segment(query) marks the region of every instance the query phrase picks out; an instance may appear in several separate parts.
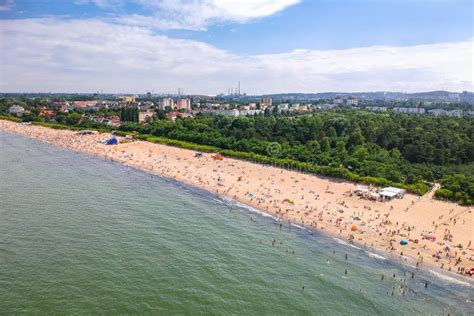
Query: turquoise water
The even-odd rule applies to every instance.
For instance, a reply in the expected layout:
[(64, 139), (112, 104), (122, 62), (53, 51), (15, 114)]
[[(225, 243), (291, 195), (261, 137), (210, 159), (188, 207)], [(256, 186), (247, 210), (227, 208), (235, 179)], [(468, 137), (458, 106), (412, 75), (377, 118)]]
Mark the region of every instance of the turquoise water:
[[(474, 298), (469, 288), (442, 280), (427, 272), (419, 272), (412, 280), (410, 268), (372, 257), (362, 250), (341, 244), (332, 238), (285, 225), (281, 230), (274, 220), (228, 204), (215, 196), (194, 188), (128, 168), (112, 162), (54, 147), (37, 141), (0, 131), (0, 314), (205, 314), (285, 315), (298, 314), (336, 315), (340, 314), (425, 315), (470, 314)], [(404, 296), (399, 287), (405, 283), (400, 279), (406, 279)], [(428, 290), (423, 286), (427, 280), (429, 284)]]

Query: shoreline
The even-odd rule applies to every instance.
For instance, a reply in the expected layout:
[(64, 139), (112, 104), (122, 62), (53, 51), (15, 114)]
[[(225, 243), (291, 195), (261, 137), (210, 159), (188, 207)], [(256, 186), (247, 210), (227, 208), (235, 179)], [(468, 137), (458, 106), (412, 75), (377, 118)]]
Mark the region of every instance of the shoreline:
[[(313, 236), (314, 233), (323, 235), (327, 238), (331, 238), (341, 245), (354, 248), (362, 252), (369, 257), (379, 260), (386, 261), (392, 265), (403, 267), (405, 269), (413, 270), (414, 273), (422, 272), (424, 275), (429, 274), (434, 274), (438, 279), (446, 281), (453, 284), (470, 287), (474, 287), (474, 281), (469, 277), (445, 270), (441, 269), (430, 262), (426, 262), (423, 266), (415, 267), (416, 261), (414, 258), (408, 257), (401, 258), (388, 251), (378, 248), (369, 247), (359, 242), (352, 242), (341, 239), (340, 236), (331, 231), (315, 230), (314, 228), (301, 226), (296, 224), (291, 224), (291, 226)], [(226, 204), (225, 200), (230, 199), (239, 208), (243, 209), (248, 213), (272, 219), (275, 223), (279, 223), (278, 219), (272, 215), (263, 211), (231, 199), (224, 196), (216, 195), (213, 193), (205, 190), (205, 192), (222, 199), (222, 197), (226, 199), (222, 202)], [(187, 186), (190, 186), (202, 190), (201, 188), (182, 182)], [(179, 180), (164, 178), (165, 179), (180, 182)], [(146, 172), (138, 168), (137, 171)]]
[[(388, 240), (401, 238), (399, 229), (397, 234), (386, 237), (382, 232), (382, 225), (371, 225), (375, 220), (365, 214), (371, 212), (374, 207), (396, 210), (407, 207), (406, 214), (418, 201), (431, 203), (430, 207), (443, 206), (442, 216), (454, 214), (451, 218), (467, 221), (468, 231), (457, 231), (455, 225), (447, 225), (455, 237), (459, 233), (465, 239), (470, 238), (469, 229), (472, 225), (472, 209), (440, 201), (435, 202), (429, 197), (424, 196), (415, 201), (413, 196), (409, 195), (405, 198), (414, 201), (411, 205), (398, 200), (393, 203), (376, 202), (345, 196), (346, 189), (355, 185), (339, 180), (334, 181), (330, 179), (224, 157), (225, 163), (213, 160), (210, 154), (204, 154), (204, 159), (199, 158), (198, 166), (191, 158), (195, 151), (139, 141), (115, 146), (106, 146), (97, 142), (111, 136), (107, 133), (85, 136), (79, 136), (73, 131), (55, 130), (37, 126), (26, 126), (11, 122), (0, 121), (0, 126), (3, 130), (35, 139), (60, 147), (88, 154), (103, 159), (111, 160), (125, 166), (210, 193), (226, 204), (230, 201), (238, 207), (253, 209), (263, 216), (270, 217), (278, 223), (290, 224), (294, 227), (313, 232), (318, 232), (351, 245), (350, 236), (354, 236), (352, 243), (370, 256), (375, 254), (393, 262), (433, 274), (437, 273), (470, 286), (474, 284), (471, 278), (446, 269), (441, 269), (439, 262), (426, 255), (428, 251), (420, 247), (413, 249), (405, 248), (395, 243), (393, 252), (385, 249), (390, 244)], [(295, 197), (301, 195), (301, 201), (305, 201), (303, 190), (298, 187), (311, 189), (318, 197), (305, 203), (298, 201)], [(248, 177), (248, 182), (239, 180), (227, 185), (230, 176), (236, 177), (236, 170), (240, 171), (239, 178)], [(350, 226), (362, 221), (366, 224), (359, 226), (371, 228), (351, 232)], [(468, 250), (460, 265), (468, 268), (474, 265), (470, 260), (463, 260), (468, 255), (472, 255), (472, 251)], [(291, 195), (295, 202), (291, 205), (282, 202), (284, 195)], [(346, 214), (349, 207), (361, 219), (356, 221)], [(420, 257), (417, 252), (424, 258), (419, 268), (414, 265)], [(306, 186), (307, 178), (320, 186)], [(280, 185), (272, 183), (277, 181), (278, 173), (283, 177)], [(404, 220), (402, 212), (402, 218), (397, 217), (389, 220)], [(167, 155), (177, 155), (169, 161)], [(270, 173), (274, 173), (265, 180), (259, 182)], [(439, 208), (430, 221), (440, 213)], [(323, 191), (326, 182), (327, 186), (325, 193), (318, 193)], [(364, 204), (364, 212), (358, 209)], [(154, 166), (159, 166), (162, 170), (156, 170)], [(403, 252), (402, 256), (396, 255), (399, 251)], [(343, 216), (336, 213), (336, 207), (340, 212)], [(260, 191), (263, 187), (268, 193)], [(436, 244), (431, 243), (429, 249)], [(448, 261), (441, 258), (440, 262)], [(158, 161), (157, 156), (163, 158)], [(287, 189), (287, 193), (280, 192)], [(270, 194), (271, 189), (276, 190)]]

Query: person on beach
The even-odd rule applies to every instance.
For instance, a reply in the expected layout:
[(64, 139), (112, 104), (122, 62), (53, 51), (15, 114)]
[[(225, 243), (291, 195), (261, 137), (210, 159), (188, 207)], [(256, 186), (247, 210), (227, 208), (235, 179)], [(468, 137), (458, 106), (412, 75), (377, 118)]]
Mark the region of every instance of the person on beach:
[[(349, 217), (352, 213), (365, 223), (363, 233), (347, 234), (351, 242), (357, 238), (362, 243), (401, 253), (397, 246), (399, 234), (407, 234), (409, 239), (420, 239), (419, 243), (414, 242), (409, 245), (421, 253), (416, 256), (416, 267), (420, 268), (423, 261), (422, 255), (430, 254), (427, 260), (442, 263), (445, 270), (464, 271), (469, 259), (471, 244), (466, 227), (471, 227), (472, 219), (466, 214), (472, 214), (468, 208), (462, 209), (465, 215), (459, 216), (461, 206), (454, 207), (444, 202), (429, 200), (429, 212), (424, 219), (423, 200), (419, 200), (414, 204), (409, 200), (395, 200), (385, 204), (359, 200), (355, 194), (353, 198), (346, 194), (348, 187), (339, 188), (339, 184), (307, 175), (301, 176), (286, 170), (278, 170), (267, 166), (263, 172), (261, 166), (257, 167), (247, 162), (227, 160), (214, 172), (206, 173), (212, 160), (205, 156), (198, 164), (186, 159), (187, 151), (180, 149), (171, 149), (144, 142), (138, 142), (133, 145), (140, 145), (140, 150), (128, 144), (122, 144), (116, 147), (108, 147), (98, 142), (105, 138), (104, 134), (97, 136), (78, 137), (69, 131), (56, 131), (37, 126), (24, 127), (6, 123), (7, 128), (64, 147), (70, 148), (77, 152), (82, 151), (123, 163), (128, 166), (155, 170), (156, 174), (171, 177), (181, 181), (190, 181), (208, 190), (221, 193), (241, 200), (246, 201), (242, 193), (246, 191), (256, 193), (255, 198), (261, 209), (274, 214), (279, 218), (287, 220), (291, 229), (291, 221), (298, 221), (307, 227), (316, 228), (324, 227), (328, 230), (342, 235), (350, 230), (353, 219)], [(435, 243), (421, 237), (421, 230), (438, 238)], [(294, 205), (283, 206), (278, 203), (285, 198), (289, 198), (298, 203)], [(400, 213), (407, 207), (417, 215), (412, 218)], [(225, 185), (222, 190), (214, 185), (216, 178)], [(229, 192), (229, 178), (234, 180), (235, 188)], [(450, 243), (451, 250), (445, 250), (445, 243)], [(410, 255), (411, 251), (406, 248), (403, 255)], [(149, 157), (149, 153), (157, 153), (156, 148), (160, 148), (160, 152)], [(235, 165), (231, 171), (227, 161)], [(463, 244), (462, 251), (457, 248), (459, 243)], [(463, 235), (460, 242), (458, 234)], [(438, 211), (439, 207), (445, 211)], [(372, 242), (371, 237), (377, 241)]]

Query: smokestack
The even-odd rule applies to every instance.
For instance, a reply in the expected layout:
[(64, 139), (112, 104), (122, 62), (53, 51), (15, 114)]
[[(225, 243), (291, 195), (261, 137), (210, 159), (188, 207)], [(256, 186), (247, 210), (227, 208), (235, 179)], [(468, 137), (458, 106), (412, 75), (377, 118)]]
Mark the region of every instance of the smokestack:
[(241, 95), (240, 86), (240, 81), (238, 81), (238, 95), (240, 96)]

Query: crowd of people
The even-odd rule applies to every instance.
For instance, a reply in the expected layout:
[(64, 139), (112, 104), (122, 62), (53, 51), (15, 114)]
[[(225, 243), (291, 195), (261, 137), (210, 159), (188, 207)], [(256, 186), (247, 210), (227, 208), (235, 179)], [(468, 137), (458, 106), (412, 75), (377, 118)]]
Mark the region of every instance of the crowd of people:
[(28, 126), (1, 120), (0, 127), (19, 134), (39, 139), (55, 145), (117, 161), (129, 166), (141, 169), (157, 175), (185, 182), (249, 205), (275, 216), (278, 221), (300, 225), (307, 228), (326, 231), (339, 237), (364, 246), (389, 252), (403, 260), (412, 260), (416, 266), (428, 262), (446, 270), (463, 274), (474, 265), (473, 258), (474, 249), (471, 247), (473, 216), (471, 208), (433, 199), (433, 192), (421, 197), (410, 195), (387, 202), (370, 201), (348, 193), (356, 189), (354, 184), (229, 158), (214, 159), (212, 154), (205, 153), (198, 155), (193, 151), (140, 141), (109, 146), (103, 142), (112, 136), (108, 134), (81, 135), (76, 132), (65, 130), (55, 130), (33, 125)]

